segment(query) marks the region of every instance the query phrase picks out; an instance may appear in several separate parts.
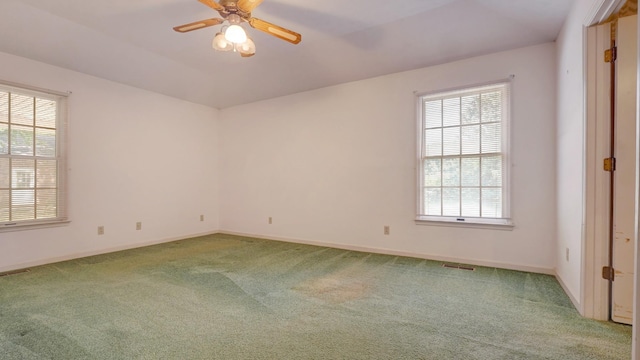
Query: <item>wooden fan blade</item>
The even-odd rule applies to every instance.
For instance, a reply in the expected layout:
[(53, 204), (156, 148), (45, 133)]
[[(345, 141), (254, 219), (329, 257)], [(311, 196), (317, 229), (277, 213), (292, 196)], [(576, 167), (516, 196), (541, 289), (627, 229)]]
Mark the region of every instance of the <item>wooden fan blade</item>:
[(219, 12), (222, 11), (226, 10), (225, 9), (222, 5), (218, 4), (216, 1), (212, 0), (197, 0), (201, 3)]
[(208, 19), (195, 22), (174, 27), (173, 29), (178, 32), (184, 33), (204, 28), (220, 24), (224, 21), (224, 19), (218, 18), (211, 18), (213, 19)]
[(254, 28), (267, 33), (294, 44), (298, 44), (302, 38), (300, 34), (292, 31), (270, 23), (256, 18), (249, 19), (249, 24)]
[(237, 5), (238, 9), (246, 13), (249, 13), (263, 2), (263, 0), (238, 0)]

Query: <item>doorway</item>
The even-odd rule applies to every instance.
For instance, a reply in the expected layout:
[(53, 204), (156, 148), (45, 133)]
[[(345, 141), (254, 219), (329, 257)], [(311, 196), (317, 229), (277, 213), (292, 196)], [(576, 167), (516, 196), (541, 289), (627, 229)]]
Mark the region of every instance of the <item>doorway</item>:
[(591, 236), (595, 239), (595, 246), (592, 250), (597, 261), (593, 271), (602, 270), (602, 277), (596, 275), (593, 283), (595, 308), (594, 317), (631, 325), (633, 321), (634, 285), (635, 226), (636, 154), (636, 111), (638, 54), (637, 49), (637, 14), (613, 19), (614, 21), (588, 28), (589, 52), (588, 62), (590, 90), (589, 99), (592, 103), (587, 128), (587, 151), (592, 176), (587, 176), (587, 187), (591, 189), (592, 197), (587, 199), (587, 208), (592, 210)]

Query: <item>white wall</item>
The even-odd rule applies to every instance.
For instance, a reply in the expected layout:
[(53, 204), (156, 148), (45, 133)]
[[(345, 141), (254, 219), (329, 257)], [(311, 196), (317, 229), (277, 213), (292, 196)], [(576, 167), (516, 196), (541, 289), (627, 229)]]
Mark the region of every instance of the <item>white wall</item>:
[[(558, 82), (557, 131), (557, 190), (558, 194), (557, 201), (558, 227), (557, 235), (556, 268), (557, 275), (582, 313), (582, 283), (583, 234), (584, 182), (585, 167), (584, 160), (585, 112), (584, 93), (585, 83), (583, 55), (585, 50), (584, 31), (584, 21), (602, 1), (596, 0), (576, 0), (557, 41), (557, 78)], [(564, 258), (567, 247), (570, 252), (569, 262)]]
[[(412, 254), (423, 257), (456, 259), (464, 262), (549, 272), (554, 268), (556, 251), (555, 140), (556, 53), (554, 44), (544, 44), (421, 69), (355, 82), (223, 110), (221, 114), (221, 198), (221, 227), (223, 231), (326, 244), (342, 247)], [(513, 231), (416, 225), (414, 221), (416, 204), (416, 109), (414, 91), (433, 91), (505, 79), (511, 74), (516, 75), (513, 85), (512, 162), (513, 217), (516, 225)], [(383, 235), (383, 225), (391, 225), (391, 236)], [(268, 217), (273, 217), (273, 225), (268, 224)]]
[[(218, 110), (168, 97), (7, 54), (0, 53), (0, 79), (48, 89), (74, 92), (69, 98), (68, 162), (70, 225), (36, 230), (0, 232), (0, 271), (14, 269), (83, 255), (136, 246), (204, 233), (215, 232), (218, 228)], [(100, 225), (105, 226), (105, 234), (98, 237), (96, 228)], [(136, 221), (142, 221), (142, 231), (135, 231)], [(199, 222), (201, 213), (205, 215), (205, 222)]]

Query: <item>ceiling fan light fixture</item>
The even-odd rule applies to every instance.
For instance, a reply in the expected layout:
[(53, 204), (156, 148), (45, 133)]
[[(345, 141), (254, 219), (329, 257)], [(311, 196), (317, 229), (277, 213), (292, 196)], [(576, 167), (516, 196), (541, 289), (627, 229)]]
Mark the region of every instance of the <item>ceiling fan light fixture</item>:
[(239, 44), (245, 43), (247, 41), (247, 37), (246, 33), (242, 27), (238, 25), (234, 24), (229, 26), (224, 34), (226, 40), (232, 43)]
[(175, 27), (173, 29), (178, 32), (185, 33), (195, 30), (209, 27), (226, 23), (214, 37), (212, 44), (213, 49), (220, 51), (230, 51), (237, 52), (243, 57), (249, 57), (255, 55), (256, 51), (256, 46), (253, 40), (249, 38), (245, 30), (241, 25), (245, 21), (253, 28), (291, 43), (298, 44), (302, 39), (301, 35), (293, 31), (265, 21), (252, 17), (251, 12), (264, 1), (262, 0), (197, 0), (218, 12), (221, 17), (207, 19)]
[(214, 38), (212, 43), (212, 47), (216, 50), (221, 51), (229, 51), (233, 50), (234, 47), (232, 43), (228, 41), (227, 40), (223, 32), (218, 32)]

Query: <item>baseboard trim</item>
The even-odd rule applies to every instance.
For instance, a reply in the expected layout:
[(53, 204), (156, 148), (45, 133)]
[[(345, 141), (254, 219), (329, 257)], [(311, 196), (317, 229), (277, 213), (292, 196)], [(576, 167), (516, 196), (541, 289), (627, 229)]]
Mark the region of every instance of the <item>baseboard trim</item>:
[(228, 230), (215, 230), (209, 232), (199, 233), (144, 242), (135, 244), (125, 245), (56, 257), (49, 258), (2, 267), (0, 267), (0, 273), (77, 259), (87, 257), (134, 249), (203, 236), (218, 234), (224, 234), (256, 238), (268, 240), (327, 247), (345, 250), (374, 253), (379, 254), (410, 257), (436, 261), (459, 263), (487, 267), (491, 267), (512, 270), (551, 275), (556, 277), (576, 308), (580, 309), (579, 304), (567, 289), (561, 278), (557, 274), (554, 269), (550, 269), (521, 265), (472, 259), (448, 257), (430, 254), (418, 253), (381, 248), (369, 247), (334, 243), (303, 239), (247, 233)]
[(34, 267), (45, 265), (82, 258), (99, 255), (122, 251), (145, 247), (182, 240), (203, 236), (212, 235), (221, 232), (218, 230), (208, 232), (168, 238), (127, 245), (118, 246), (109, 248), (85, 252), (56, 257), (49, 258), (2, 267), (0, 267), (0, 273), (19, 270)]
[(569, 290), (562, 278), (560, 277), (558, 273), (554, 269), (554, 275), (556, 279), (561, 286), (564, 291), (569, 298), (576, 309), (583, 317), (584, 315), (584, 309), (583, 309), (581, 304), (573, 295)]
[(220, 230), (219, 233), (224, 234), (248, 237), (285, 242), (327, 247), (345, 250), (408, 257), (437, 261), (467, 264), (472, 265), (497, 268), (549, 275), (556, 276), (554, 269), (550, 269), (544, 268), (498, 262), (494, 262), (472, 259), (455, 258), (429, 254), (417, 253), (380, 248), (358, 246), (317, 241), (276, 236), (265, 235), (245, 233), (228, 230)]

